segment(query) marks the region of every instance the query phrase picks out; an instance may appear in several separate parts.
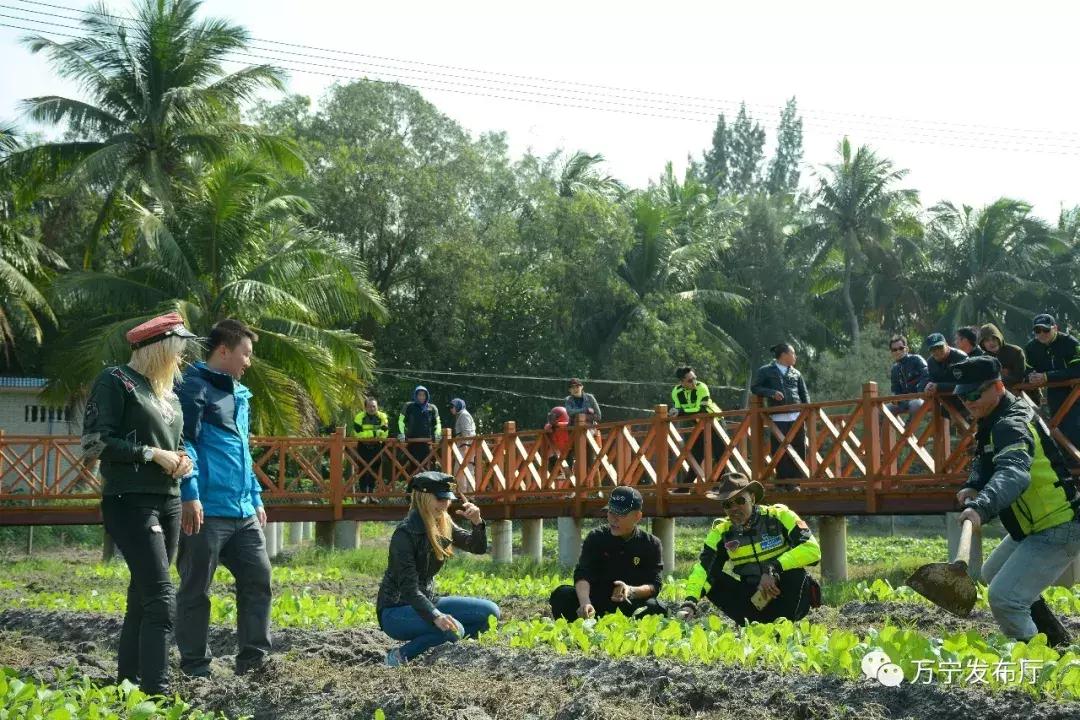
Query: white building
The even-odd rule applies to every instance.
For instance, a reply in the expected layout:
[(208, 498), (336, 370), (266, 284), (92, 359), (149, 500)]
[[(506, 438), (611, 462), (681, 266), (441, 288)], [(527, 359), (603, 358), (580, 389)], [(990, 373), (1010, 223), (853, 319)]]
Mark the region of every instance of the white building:
[(82, 416), (75, 404), (70, 402), (62, 406), (47, 403), (41, 396), (47, 381), (40, 378), (14, 377), (0, 376), (0, 429), (7, 435), (80, 435)]

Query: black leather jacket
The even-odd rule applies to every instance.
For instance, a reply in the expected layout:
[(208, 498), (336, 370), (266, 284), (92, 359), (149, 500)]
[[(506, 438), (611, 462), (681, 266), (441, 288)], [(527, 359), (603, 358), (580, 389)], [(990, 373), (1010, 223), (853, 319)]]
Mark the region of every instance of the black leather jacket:
[[(806, 404), (810, 402), (806, 384), (802, 374), (792, 366), (785, 375), (776, 363), (770, 363), (759, 368), (755, 375), (751, 389), (752, 393), (764, 398), (767, 406)], [(784, 394), (784, 399), (779, 401), (775, 399), (774, 394), (777, 390)]]
[[(381, 582), (377, 599), (376, 610), (381, 626), (381, 613), (384, 608), (410, 604), (426, 621), (433, 622), (436, 615), (435, 601), (434, 578), (444, 563), (436, 558), (428, 539), (422, 518), (415, 510), (411, 510), (406, 518), (397, 525), (390, 542), (388, 565)], [(482, 523), (468, 530), (452, 525), (452, 544), (456, 547), (475, 554), (484, 554), (487, 550), (486, 524)]]

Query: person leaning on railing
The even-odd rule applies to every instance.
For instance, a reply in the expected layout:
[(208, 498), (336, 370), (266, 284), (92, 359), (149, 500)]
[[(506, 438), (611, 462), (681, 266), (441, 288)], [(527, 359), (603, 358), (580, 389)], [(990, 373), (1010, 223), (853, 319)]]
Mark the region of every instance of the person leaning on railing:
[(119, 640), (117, 681), (129, 680), (149, 694), (169, 694), (168, 637), (173, 628), (175, 590), (168, 570), (177, 550), (181, 516), (180, 479), (192, 473), (192, 462), (182, 449), (183, 414), (173, 385), (180, 380), (180, 360), (194, 335), (184, 325), (180, 314), (168, 313), (136, 326), (125, 335), (133, 351), (127, 365), (106, 368), (95, 380), (86, 403), (81, 443), (85, 460), (98, 459), (103, 480), (101, 509), (105, 530), (122, 553), (130, 573), (125, 613)]
[[(761, 505), (765, 489), (756, 481), (749, 481), (745, 475), (733, 472), (725, 475), (723, 482), (706, 496), (721, 503), (727, 517), (716, 521), (707, 536), (699, 560), (692, 570), (686, 585), (686, 599), (680, 607), (678, 615), (691, 618), (698, 613), (698, 601), (704, 595), (718, 608), (739, 625), (749, 622), (771, 622), (780, 618), (799, 620), (821, 603), (820, 587), (804, 568), (819, 563), (821, 554), (819, 545), (808, 525), (793, 511), (783, 504)], [(724, 572), (724, 564), (730, 560), (736, 577)]]
[[(389, 420), (387, 414), (379, 409), (377, 400), (372, 397), (366, 397), (364, 411), (357, 413), (353, 422), (353, 435), (357, 440), (357, 454), (368, 465), (360, 475), (356, 487), (359, 492), (370, 493), (374, 491), (381, 472), (381, 461), (377, 460), (382, 449), (382, 441), (389, 437)], [(369, 500), (365, 496), (364, 501)]]
[[(920, 355), (909, 352), (909, 345), (907, 337), (902, 335), (894, 335), (889, 342), (889, 350), (894, 362), (890, 370), (891, 384), (891, 393), (895, 395), (912, 394), (920, 391), (920, 387), (928, 378), (928, 364)], [(888, 404), (888, 408), (893, 414), (906, 413), (911, 416), (922, 407), (925, 401), (920, 397)]]
[[(798, 358), (791, 343), (781, 342), (769, 349), (774, 354), (774, 361), (759, 368), (755, 374), (751, 388), (752, 393), (763, 398), (767, 406), (808, 404), (810, 400), (804, 377), (795, 366)], [(802, 476), (801, 470), (785, 450), (776, 467), (775, 482), (784, 484), (786, 489), (792, 492), (800, 492), (798, 481)], [(786, 436), (800, 416), (798, 411), (772, 413), (772, 419), (780, 433)], [(801, 457), (805, 458), (806, 435), (805, 426), (800, 428), (790, 442), (790, 446)], [(780, 450), (782, 440), (769, 431), (772, 455)]]
[[(1033, 320), (1033, 338), (1025, 348), (1026, 359), (1032, 370), (1027, 379), (1035, 385), (1043, 385), (1047, 383), (1080, 378), (1080, 341), (1059, 329), (1056, 320), (1049, 314), (1039, 314)], [(1080, 448), (1080, 401), (1073, 404), (1057, 426), (1074, 447)], [(1047, 388), (1047, 404), (1051, 417), (1055, 415), (1074, 389), (1071, 385)]]
[[(698, 381), (694, 369), (688, 366), (678, 367), (675, 374), (680, 383), (673, 388), (671, 395), (672, 405), (668, 414), (672, 417), (691, 417), (695, 415), (721, 412), (719, 406), (712, 400), (708, 386), (703, 382)], [(704, 468), (705, 441), (706, 433), (714, 433), (712, 444), (712, 458), (714, 462), (719, 460), (726, 447), (723, 439), (716, 435), (711, 422), (693, 443), (691, 450), (692, 457)], [(681, 481), (688, 483), (692, 482), (689, 476), (683, 477), (680, 472)]]
[(407, 642), (386, 654), (386, 664), (393, 667), (403, 664), (430, 648), (446, 642), (454, 642), (464, 636), (475, 637), (489, 626), (489, 618), (500, 619), (500, 610), (494, 602), (481, 598), (459, 597), (436, 597), (433, 578), (452, 555), (455, 547), (476, 554), (487, 552), (486, 527), (477, 506), (465, 500), (456, 515), (470, 522), (469, 530), (455, 525), (448, 511), (456, 487), (451, 475), (434, 471), (416, 474), (409, 483), (411, 507), (405, 519), (397, 526), (390, 540), (388, 565), (380, 584), (376, 606), (378, 622), (383, 631), (392, 638)]

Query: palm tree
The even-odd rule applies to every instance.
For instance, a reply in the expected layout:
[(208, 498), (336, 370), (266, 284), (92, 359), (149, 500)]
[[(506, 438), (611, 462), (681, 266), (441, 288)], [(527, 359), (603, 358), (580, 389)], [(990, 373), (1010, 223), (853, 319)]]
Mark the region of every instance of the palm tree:
[[(36, 216), (28, 211), (29, 203), (11, 173), (0, 169), (0, 355), (5, 366), (12, 366), (15, 352), (23, 341), (36, 345), (41, 345), (47, 325), (55, 326), (56, 319), (50, 304), (38, 285), (48, 277), (51, 269), (64, 267), (64, 262), (35, 239)], [(14, 130), (7, 127), (0, 127), (0, 157), (16, 149), (18, 144)]]
[(124, 232), (138, 238), (131, 265), (115, 274), (87, 271), (66, 274), (56, 282), (56, 294), (66, 317), (78, 319), (60, 342), (53, 374), (61, 391), (82, 387), (103, 364), (123, 359), (128, 351), (122, 334), (136, 323), (168, 309), (180, 312), (195, 331), (205, 335), (216, 321), (230, 316), (248, 323), (259, 335), (254, 366), (245, 377), (261, 402), (255, 404), (255, 426), (261, 432), (292, 432), (310, 428), (313, 413), (326, 423), (343, 408), (353, 407), (357, 394), (372, 365), (369, 345), (347, 329), (360, 317), (386, 315), (380, 295), (371, 287), (357, 253), (345, 244), (310, 229), (301, 222), (312, 212), (306, 201), (287, 192), (263, 159), (250, 156), (219, 161), (202, 169), (200, 182), (177, 203), (176, 215), (166, 221), (161, 210), (128, 203)]
[(1028, 203), (1008, 198), (1002, 198), (978, 211), (969, 206), (958, 207), (950, 203), (942, 203), (932, 208), (929, 230), (934, 256), (934, 263), (940, 274), (938, 285), (948, 292), (941, 315), (943, 326), (952, 328), (975, 319), (1001, 319), (1011, 312), (1022, 316), (1024, 322), (1043, 309), (1041, 303), (1056, 296), (1055, 306), (1076, 308), (1075, 297), (1063, 296), (1055, 290), (1047, 271), (1057, 253), (1064, 253), (1068, 248), (1044, 221), (1031, 215), (1031, 207)]
[(86, 244), (83, 267), (91, 268), (98, 239), (106, 232), (126, 196), (141, 204), (158, 204), (170, 211), (176, 183), (184, 181), (189, 158), (211, 160), (223, 157), (238, 145), (258, 146), (293, 168), (301, 165), (290, 144), (259, 132), (238, 121), (240, 105), (265, 87), (283, 89), (282, 72), (268, 65), (255, 65), (227, 74), (221, 66), (229, 52), (244, 49), (249, 37), (244, 29), (217, 19), (196, 19), (200, 0), (143, 0), (131, 22), (108, 13), (104, 5), (98, 5), (81, 20), (86, 35), (62, 43), (36, 35), (23, 40), (33, 53), (45, 52), (59, 75), (80, 83), (87, 101), (57, 96), (32, 97), (23, 103), (31, 119), (64, 127), (74, 139), (45, 143), (10, 156), (11, 163), (26, 177), (63, 177), (80, 186), (98, 189), (104, 198)]
[(579, 150), (569, 157), (558, 170), (557, 181), (558, 193), (560, 197), (569, 198), (579, 193), (592, 193), (611, 200), (617, 200), (626, 193), (626, 187), (620, 180), (599, 171), (598, 166), (605, 161), (602, 154), (589, 154)]
[(854, 153), (846, 136), (839, 145), (840, 163), (827, 165), (825, 174), (820, 178), (813, 211), (815, 222), (810, 231), (818, 243), (818, 249), (813, 262), (816, 267), (835, 262), (841, 265), (840, 289), (852, 341), (857, 342), (860, 329), (860, 312), (852, 297), (853, 276), (868, 264), (868, 251), (875, 246), (887, 246), (894, 234), (889, 215), (904, 207), (918, 202), (915, 190), (895, 188), (908, 172), (895, 169), (890, 160), (879, 158), (868, 146), (860, 146)]

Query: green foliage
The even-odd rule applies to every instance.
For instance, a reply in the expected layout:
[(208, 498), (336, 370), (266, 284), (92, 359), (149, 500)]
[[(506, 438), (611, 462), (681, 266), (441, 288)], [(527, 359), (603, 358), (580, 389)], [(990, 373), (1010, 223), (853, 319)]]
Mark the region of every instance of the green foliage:
[(0, 717), (5, 718), (32, 720), (210, 720), (225, 719), (223, 714), (198, 711), (177, 697), (171, 699), (147, 695), (126, 680), (120, 685), (95, 686), (87, 678), (77, 679), (66, 673), (60, 673), (52, 688), (22, 679), (13, 668), (0, 668)]

